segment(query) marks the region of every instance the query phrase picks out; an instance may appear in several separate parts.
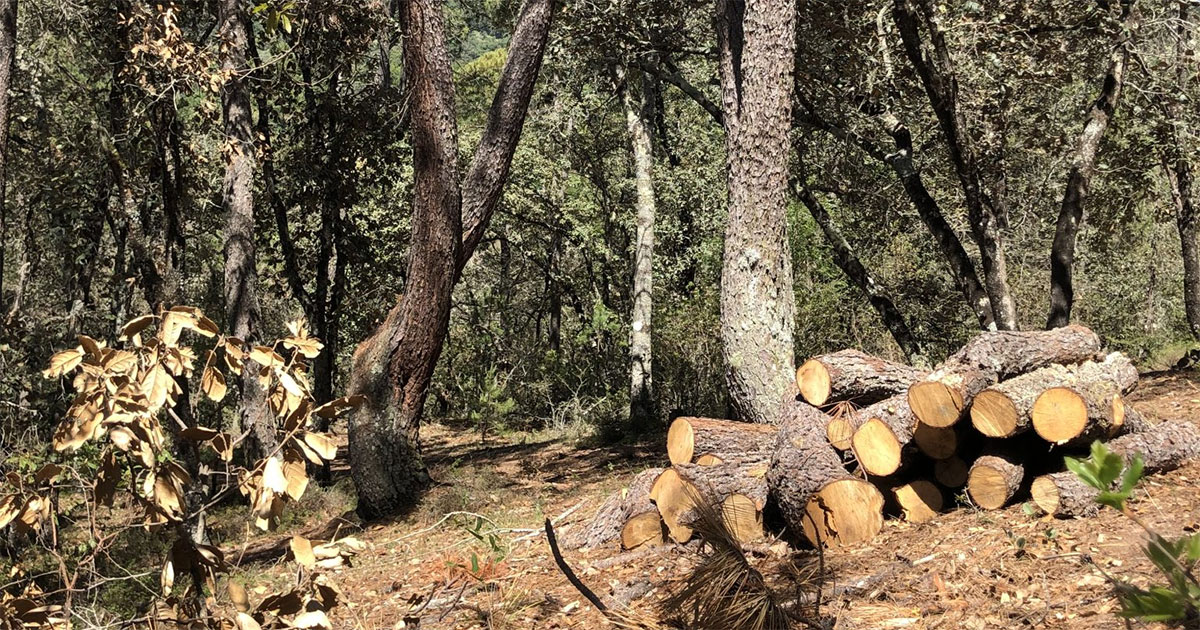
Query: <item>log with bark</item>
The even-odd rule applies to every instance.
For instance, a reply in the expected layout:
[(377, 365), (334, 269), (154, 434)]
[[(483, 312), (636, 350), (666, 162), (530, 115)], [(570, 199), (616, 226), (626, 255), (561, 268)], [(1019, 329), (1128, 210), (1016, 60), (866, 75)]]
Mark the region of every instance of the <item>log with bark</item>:
[(829, 416), (826, 426), (826, 438), (833, 447), (841, 451), (851, 450), (852, 438), (854, 433), (866, 419), (853, 404), (847, 401), (843, 401), (833, 405), (826, 410)]
[(917, 523), (925, 522), (935, 518), (944, 506), (944, 499), (941, 489), (934, 483), (924, 479), (918, 479), (893, 488), (892, 493), (906, 521)]
[[(1139, 433), (1126, 434), (1107, 443), (1109, 450), (1122, 457), (1127, 466), (1134, 456), (1141, 456), (1145, 474), (1165, 472), (1179, 467), (1200, 457), (1200, 429), (1190, 420), (1173, 420), (1155, 425)], [(1033, 482), (1031, 492), (1034, 503), (1047, 514), (1062, 517), (1079, 517), (1095, 515), (1099, 508), (1095, 500), (1099, 492), (1085, 484), (1072, 472), (1066, 471), (1037, 477)]]
[(1025, 465), (1011, 453), (1000, 454), (995, 453), (981, 456), (975, 460), (968, 473), (967, 486), (968, 493), (972, 501), (981, 508), (990, 510), (1002, 508), (1019, 492), (1025, 473)]
[(791, 531), (802, 535), (814, 544), (846, 545), (869, 540), (879, 532), (882, 526), (883, 496), (875, 486), (846, 472), (839, 455), (826, 441), (824, 433), (829, 417), (812, 407), (788, 396), (781, 411), (781, 422), (774, 453), (767, 476), (771, 496)]
[(1093, 357), (1100, 352), (1099, 338), (1090, 330), (1082, 326), (1073, 325), (1046, 331), (989, 331), (975, 337), (922, 381), (914, 384), (908, 390), (909, 402), (915, 416), (923, 423), (935, 427), (951, 426), (958, 422), (976, 394), (999, 381), (1052, 364), (1078, 363)]
[(1126, 356), (1115, 353), (1100, 362), (1087, 362), (1071, 369), (1071, 378), (1061, 384), (1046, 389), (1035, 398), (1030, 411), (1031, 424), (1038, 435), (1051, 443), (1070, 446), (1090, 443), (1096, 439), (1112, 438), (1122, 432), (1126, 414), (1126, 406), (1123, 396), (1137, 384), (1137, 371)]
[(861, 406), (869, 405), (907, 390), (910, 385), (924, 376), (925, 371), (902, 364), (881, 359), (853, 349), (848, 349), (808, 359), (796, 372), (796, 383), (802, 397), (813, 406), (821, 406), (831, 402), (850, 401)]
[(912, 437), (913, 442), (922, 453), (935, 460), (947, 459), (956, 455), (959, 450), (959, 431), (954, 427), (932, 427), (918, 422)]
[(605, 501), (591, 521), (583, 529), (564, 538), (564, 546), (568, 548), (596, 547), (619, 539), (623, 549), (632, 549), (645, 544), (661, 544), (665, 539), (664, 527), (658, 511), (650, 497), (650, 491), (655, 481), (663, 472), (662, 468), (652, 468), (637, 474), (627, 487), (617, 491)]
[[(681, 464), (674, 467), (681, 480), (694, 488), (698, 498), (718, 511), (727, 529), (740, 542), (745, 543), (760, 539), (763, 535), (763, 525), (762, 512), (766, 505), (768, 490), (765, 476), (769, 462), (751, 462), (747, 463), (726, 463), (704, 466), (693, 464)], [(697, 516), (693, 511), (682, 509), (678, 520), (690, 525)]]
[(899, 394), (860, 411), (860, 415), (866, 419), (855, 432), (852, 438), (852, 448), (859, 463), (869, 474), (881, 476), (891, 475), (898, 471), (905, 460), (911, 458), (913, 449), (908, 446), (912, 440), (915, 422), (907, 401), (907, 395)]
[(667, 437), (667, 452), (672, 465), (691, 463), (706, 455), (712, 455), (722, 461), (740, 460), (768, 460), (773, 449), (777, 427), (770, 425), (691, 417), (679, 417), (670, 425)]

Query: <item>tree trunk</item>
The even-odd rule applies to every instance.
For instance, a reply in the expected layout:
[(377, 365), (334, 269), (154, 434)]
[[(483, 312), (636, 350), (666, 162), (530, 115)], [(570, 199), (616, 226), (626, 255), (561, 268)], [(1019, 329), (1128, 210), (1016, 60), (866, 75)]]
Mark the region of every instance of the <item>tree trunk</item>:
[(1190, 331), (1194, 339), (1200, 340), (1200, 218), (1197, 214), (1193, 197), (1194, 176), (1191, 162), (1184, 148), (1184, 124), (1183, 109), (1188, 80), (1194, 64), (1188, 45), (1188, 3), (1180, 1), (1176, 37), (1177, 94), (1158, 98), (1166, 118), (1163, 162), (1176, 212), (1176, 222), (1180, 236), (1184, 278), (1184, 304)]
[(795, 57), (795, 11), (793, 3), (782, 0), (717, 0), (716, 24), (725, 129), (728, 205), (721, 279), (721, 334), (728, 386), (734, 408), (743, 419), (768, 424), (778, 420), (779, 402), (794, 376), (793, 334), (795, 310), (790, 242), (787, 236), (787, 180), (792, 80)]
[(7, 149), (9, 133), (9, 110), (11, 82), (16, 56), (17, 0), (0, 0), (0, 299), (3, 295), (4, 260), (8, 243), (6, 198), (7, 168)]
[(653, 101), (646, 78), (642, 73), (640, 106), (634, 102), (622, 71), (618, 76), (618, 88), (624, 108), (627, 128), (630, 138), (636, 186), (636, 241), (634, 249), (633, 292), (633, 308), (630, 340), (631, 392), (630, 426), (636, 433), (651, 429), (655, 416), (655, 406), (652, 384), (652, 334), (653, 264), (656, 204), (652, 176), (653, 155), (649, 126), (652, 114)]
[(796, 194), (808, 209), (822, 231), (833, 251), (833, 261), (852, 283), (862, 291), (910, 363), (923, 363), (927, 361), (924, 355), (924, 351), (892, 300), (878, 284), (864, 266), (844, 236), (833, 222), (828, 212), (817, 197), (808, 188), (800, 188)]
[[(905, 51), (921, 80), (945, 138), (950, 158), (963, 190), (972, 231), (979, 248), (986, 287), (997, 329), (1014, 331), (1017, 327), (1017, 316), (1007, 279), (1005, 254), (1000, 233), (1000, 221), (994, 204), (983, 189), (977, 158), (964, 115), (959, 105), (957, 78), (944, 37), (933, 15), (934, 10), (929, 0), (916, 0), (917, 8), (910, 6), (911, 0), (895, 0), (893, 15), (904, 44)], [(929, 32), (929, 43), (933, 54), (927, 55), (923, 49), (920, 31), (921, 22)]]
[(464, 181), (459, 181), (453, 79), (445, 40), (441, 4), (432, 0), (403, 0), (398, 12), (404, 50), (404, 71), (409, 99), (414, 168), (412, 236), (405, 292), (378, 329), (356, 349), (349, 389), (367, 399), (349, 418), (350, 464), (359, 495), (358, 512), (368, 517), (392, 514), (411, 506), (428, 479), (417, 445), (423, 406), (449, 324), (451, 293), (459, 274), (481, 239), (501, 195), (541, 63), (553, 12), (553, 0), (527, 0), (521, 10), (480, 144)]
[(1084, 219), (1083, 203), (1089, 191), (1099, 148), (1117, 106), (1123, 86), (1130, 54), (1129, 43), (1139, 24), (1138, 13), (1132, 0), (1121, 0), (1122, 11), (1120, 27), (1115, 39), (1109, 65), (1104, 77), (1099, 95), (1090, 108), (1087, 121), (1079, 138), (1070, 169), (1053, 240), (1050, 259), (1050, 309), (1046, 328), (1063, 327), (1069, 323), (1074, 299), (1073, 268), (1077, 236)]
[[(257, 339), (260, 316), (257, 288), (253, 186), (255, 151), (250, 100), (244, 77), (248, 69), (247, 55), (249, 32), (247, 19), (238, 0), (221, 0), (218, 11), (219, 34), (222, 40), (222, 68), (230, 77), (222, 88), (222, 104), (227, 150), (222, 196), (225, 215), (225, 240), (224, 295), (226, 326), (229, 334), (252, 344)], [(274, 449), (277, 442), (272, 414), (267, 407), (266, 397), (253, 370), (245, 369), (239, 377), (241, 426), (252, 428), (258, 448), (264, 453)]]

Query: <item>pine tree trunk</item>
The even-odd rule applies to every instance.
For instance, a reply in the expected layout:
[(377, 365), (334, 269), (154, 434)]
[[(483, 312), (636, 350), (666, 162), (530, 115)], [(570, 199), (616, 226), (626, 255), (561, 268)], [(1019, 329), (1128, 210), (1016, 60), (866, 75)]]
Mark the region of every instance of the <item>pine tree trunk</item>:
[(642, 78), (642, 96), (640, 106), (634, 102), (624, 77), (618, 77), (618, 89), (621, 96), (630, 140), (636, 186), (636, 241), (634, 249), (633, 306), (630, 341), (631, 393), (630, 426), (636, 433), (650, 428), (655, 418), (652, 378), (652, 336), (653, 264), (656, 204), (652, 176), (653, 155), (649, 125), (651, 121), (653, 100), (648, 91), (648, 82), (641, 72), (636, 72)]
[(782, 0), (718, 0), (716, 23), (725, 130), (728, 203), (721, 281), (721, 336), (730, 397), (739, 417), (754, 422), (774, 423), (779, 415), (778, 403), (794, 376), (793, 330), (795, 313), (791, 252), (787, 234), (787, 180), (795, 40), (795, 11), (793, 3)]
[[(238, 0), (222, 0), (219, 6), (218, 31), (223, 42), (221, 65), (230, 77), (222, 89), (223, 118), (228, 148), (222, 193), (226, 221), (225, 240), (224, 296), (226, 324), (229, 334), (250, 343), (257, 339), (260, 316), (257, 288), (253, 186), (255, 153), (250, 101), (244, 77), (248, 67), (248, 23)], [(267, 406), (266, 397), (253, 370), (246, 369), (240, 378), (240, 414), (243, 427), (251, 427), (259, 449), (266, 453), (277, 444), (273, 418)]]
[(1172, 199), (1175, 207), (1177, 227), (1180, 235), (1183, 266), (1184, 298), (1185, 311), (1190, 331), (1194, 339), (1200, 340), (1200, 217), (1197, 213), (1193, 197), (1194, 176), (1191, 162), (1184, 148), (1184, 136), (1183, 97), (1194, 62), (1188, 46), (1189, 3), (1180, 2), (1176, 33), (1176, 70), (1178, 94), (1159, 96), (1169, 129), (1165, 129), (1163, 165), (1168, 177)]
[(1069, 323), (1074, 297), (1073, 268), (1077, 236), (1084, 219), (1083, 203), (1089, 191), (1099, 149), (1120, 98), (1130, 54), (1127, 38), (1132, 37), (1139, 24), (1138, 14), (1133, 0), (1121, 0), (1122, 14), (1108, 69), (1104, 77), (1100, 93), (1089, 110), (1088, 119), (1080, 136), (1070, 169), (1053, 240), (1050, 259), (1051, 276), (1050, 309), (1046, 328), (1063, 327)]

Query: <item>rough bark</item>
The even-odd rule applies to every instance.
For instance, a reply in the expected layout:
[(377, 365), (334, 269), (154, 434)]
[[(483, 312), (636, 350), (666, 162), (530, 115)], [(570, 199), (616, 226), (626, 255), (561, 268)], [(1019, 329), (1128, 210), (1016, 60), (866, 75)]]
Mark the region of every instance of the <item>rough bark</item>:
[(7, 163), (7, 149), (9, 133), (9, 111), (11, 80), (15, 65), (17, 17), (17, 0), (1, 0), (0, 5), (0, 297), (3, 293), (4, 261), (8, 242), (6, 201)]
[(1090, 107), (1084, 129), (1079, 137), (1069, 172), (1053, 240), (1050, 259), (1050, 307), (1046, 328), (1063, 327), (1069, 323), (1074, 299), (1073, 268), (1077, 236), (1084, 219), (1084, 204), (1095, 169), (1098, 152), (1121, 95), (1130, 54), (1129, 42), (1136, 32), (1139, 22), (1134, 0), (1121, 0), (1120, 26), (1114, 40), (1108, 67), (1103, 79), (1099, 95)]
[(393, 514), (410, 506), (429, 479), (419, 455), (418, 438), (424, 402), (448, 327), (452, 287), (482, 237), (503, 189), (543, 57), (553, 11), (553, 0), (527, 0), (520, 11), (482, 138), (464, 180), (460, 183), (454, 89), (440, 3), (429, 0), (404, 0), (397, 11), (402, 34), (414, 162), (413, 217), (406, 291), (380, 327), (356, 349), (349, 389), (367, 399), (350, 417), (349, 430), (351, 465), (359, 496), (359, 510), (365, 517)]
[[(681, 480), (694, 489), (695, 499), (702, 501), (720, 514), (726, 525), (739, 541), (748, 542), (762, 536), (762, 512), (766, 504), (768, 492), (765, 476), (769, 461), (758, 461), (749, 463), (739, 462), (703, 466), (696, 464), (682, 464), (674, 466)], [(699, 516), (690, 500), (688, 508), (680, 512), (677, 518), (684, 523), (692, 523)]]
[(630, 482), (628, 486), (614, 493), (603, 503), (591, 521), (576, 533), (565, 537), (564, 546), (568, 548), (592, 548), (609, 543), (620, 538), (623, 528), (628, 521), (642, 514), (651, 513), (658, 517), (657, 509), (650, 499), (650, 491), (655, 481), (664, 471), (660, 468), (652, 468), (638, 473)]
[(676, 465), (690, 463), (705, 455), (715, 456), (725, 462), (769, 459), (774, 447), (777, 430), (774, 426), (703, 418), (681, 417), (674, 420), (667, 434), (667, 451), (671, 463)]
[[(1141, 432), (1124, 435), (1107, 443), (1109, 450), (1122, 457), (1127, 465), (1135, 455), (1142, 458), (1145, 474), (1153, 474), (1172, 470), (1200, 457), (1200, 429), (1190, 420), (1173, 420), (1156, 425)], [(1068, 471), (1038, 477), (1033, 483), (1032, 494), (1034, 502), (1046, 513), (1061, 517), (1080, 517), (1094, 515), (1098, 509), (1095, 499), (1099, 492), (1080, 481), (1073, 473)]]
[[(221, 65), (229, 77), (222, 89), (222, 107), (227, 149), (222, 195), (225, 217), (225, 234), (224, 299), (226, 327), (230, 334), (251, 344), (257, 339), (260, 316), (257, 285), (253, 183), (255, 163), (255, 150), (250, 101), (246, 84), (248, 41), (248, 23), (238, 0), (222, 0), (219, 6), (218, 31), (222, 40)], [(259, 384), (254, 369), (245, 369), (238, 381), (241, 393), (239, 410), (242, 426), (252, 428), (258, 448), (263, 452), (273, 450), (277, 443), (272, 416), (268, 408), (265, 393)]]
[(891, 475), (899, 470), (906, 460), (911, 459), (911, 448), (906, 448), (912, 440), (916, 422), (908, 403), (907, 394), (901, 393), (858, 412), (865, 420), (855, 432), (852, 441), (852, 448), (859, 463), (869, 474), (881, 476)]
[(799, 188), (796, 193), (823, 232), (833, 252), (833, 260), (846, 277), (864, 293), (895, 341), (910, 363), (924, 363), (926, 359), (924, 350), (893, 301), (877, 283), (862, 263), (819, 199), (808, 188)]
[(718, 0), (715, 20), (726, 139), (726, 174), (729, 199), (721, 278), (721, 337), (731, 402), (739, 416), (752, 422), (773, 423), (778, 419), (778, 401), (792, 379), (794, 367), (793, 329), (795, 312), (790, 247), (786, 232), (787, 184), (792, 77), (795, 55), (795, 11), (793, 3), (782, 0)]
[(653, 156), (649, 126), (652, 115), (653, 100), (646, 81), (643, 77), (640, 104), (635, 104), (627, 85), (619, 77), (618, 86), (625, 112), (627, 130), (629, 134), (636, 191), (636, 239), (634, 248), (633, 301), (630, 342), (631, 390), (630, 425), (636, 431), (643, 431), (650, 428), (655, 418), (655, 410), (652, 382), (652, 342), (653, 260), (654, 249), (656, 204), (652, 176)]
[[(907, 55), (920, 78), (945, 139), (950, 159), (963, 190), (973, 235), (979, 247), (985, 284), (996, 326), (999, 330), (1015, 330), (1018, 324), (1015, 305), (1008, 286), (1005, 255), (996, 205), (982, 187), (978, 159), (965, 116), (959, 104), (957, 77), (944, 36), (937, 23), (931, 0), (894, 0), (893, 15)], [(921, 35), (922, 25), (928, 32), (929, 55), (925, 50)]]
[(981, 508), (990, 510), (1002, 508), (1019, 492), (1025, 473), (1025, 466), (1015, 457), (1008, 454), (990, 454), (981, 456), (972, 465), (968, 474), (967, 487), (968, 493), (972, 501)]
[(989, 331), (977, 335), (921, 382), (915, 383), (908, 391), (909, 401), (914, 413), (922, 423), (935, 427), (951, 426), (957, 422), (979, 392), (1005, 378), (1025, 373), (1050, 364), (1082, 362), (1101, 352), (1098, 335), (1085, 327), (1074, 325), (1047, 331)]
[(867, 406), (906, 391), (912, 384), (925, 376), (927, 371), (875, 357), (854, 349), (848, 349), (811, 358), (796, 371), (796, 382), (802, 396), (812, 405), (820, 406), (830, 402), (850, 401), (859, 406)]
[(814, 544), (851, 544), (868, 540), (876, 535), (882, 526), (883, 495), (872, 484), (848, 474), (839, 455), (825, 440), (824, 431), (827, 418), (813, 407), (789, 397), (782, 406), (780, 428), (767, 476), (770, 495), (791, 531), (806, 538)]

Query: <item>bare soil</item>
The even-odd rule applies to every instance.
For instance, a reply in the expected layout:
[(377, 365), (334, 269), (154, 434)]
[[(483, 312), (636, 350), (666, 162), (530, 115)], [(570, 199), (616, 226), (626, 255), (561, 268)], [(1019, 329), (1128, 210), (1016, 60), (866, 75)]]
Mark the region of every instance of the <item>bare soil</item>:
[[(357, 535), (371, 546), (349, 566), (332, 572), (350, 604), (334, 618), (339, 628), (604, 628), (606, 622), (570, 585), (554, 565), (540, 527), (545, 517), (553, 518), (561, 535), (587, 521), (606, 496), (646, 467), (667, 465), (665, 448), (658, 443), (630, 447), (588, 448), (522, 434), (480, 441), (477, 432), (433, 425), (422, 435), (432, 472), (439, 482), (412, 514), (393, 522), (372, 524)], [(960, 507), (918, 526), (892, 519), (872, 543), (825, 552), (824, 614), (836, 618), (836, 628), (1057, 628), (1073, 630), (1123, 627), (1107, 575), (1144, 585), (1157, 576), (1140, 551), (1145, 533), (1112, 509), (1085, 520), (1055, 520), (1019, 502), (997, 512)], [(625, 553), (615, 548), (569, 551), (565, 555), (582, 579), (602, 598), (650, 622), (662, 617), (655, 604), (678, 585), (697, 556), (694, 547), (669, 546)], [(1136, 512), (1164, 535), (1174, 536), (1200, 528), (1200, 463), (1147, 479), (1135, 503)], [(1190, 373), (1162, 373), (1146, 377), (1131, 400), (1151, 421), (1172, 418), (1200, 419), (1200, 378)], [(755, 548), (754, 560), (770, 575), (790, 565), (815, 563), (813, 550), (796, 550), (776, 539)], [(293, 570), (282, 562), (266, 570), (279, 581)]]

